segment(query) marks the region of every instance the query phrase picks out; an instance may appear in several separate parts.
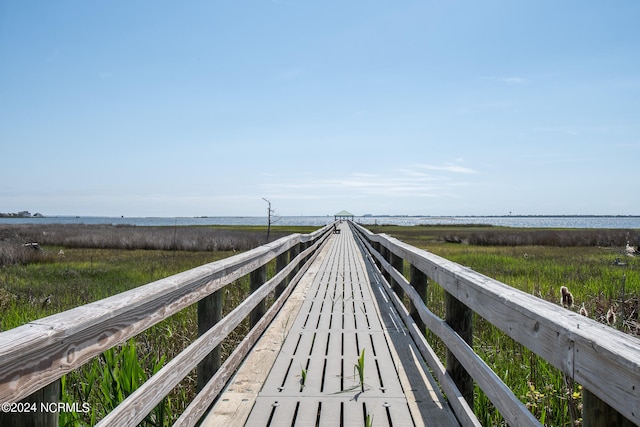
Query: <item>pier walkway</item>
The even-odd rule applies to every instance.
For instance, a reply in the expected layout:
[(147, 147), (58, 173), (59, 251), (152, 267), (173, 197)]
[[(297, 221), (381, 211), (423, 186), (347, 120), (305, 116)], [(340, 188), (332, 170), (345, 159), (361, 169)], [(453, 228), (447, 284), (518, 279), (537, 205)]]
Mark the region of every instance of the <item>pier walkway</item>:
[[(490, 403), (507, 425), (538, 427), (549, 423), (546, 412), (532, 411), (473, 348), (497, 345), (473, 334), (473, 323), (481, 319), (501, 332), (499, 340), (532, 352), (520, 362), (533, 371), (542, 361), (555, 369), (565, 388), (548, 397), (568, 411), (556, 414), (564, 426), (581, 419), (585, 427), (640, 426), (640, 341), (637, 337), (510, 286), (451, 261), (383, 234), (375, 234), (352, 221), (333, 222), (309, 234), (292, 234), (253, 249), (161, 279), (134, 289), (0, 332), (0, 426), (59, 427), (60, 417), (61, 393), (66, 381), (65, 375), (78, 370), (108, 350), (136, 339), (142, 332), (188, 308), (197, 308), (198, 337), (110, 410), (99, 415), (98, 427), (135, 427), (163, 413), (168, 396), (180, 383), (196, 381), (197, 392), (172, 425), (181, 427), (282, 426), (481, 426), (476, 414)], [(226, 292), (240, 290), (246, 294), (234, 307), (225, 306)], [(241, 325), (249, 325), (240, 342), (226, 339)], [(224, 340), (233, 344), (231, 353), (222, 358)], [(443, 355), (431, 348), (436, 341)]]
[[(220, 426), (243, 425), (254, 426), (310, 425), (353, 426), (367, 425), (367, 418), (377, 426), (459, 425), (421, 358), (411, 338), (381, 285), (381, 277), (346, 223), (341, 223), (337, 234), (332, 236), (290, 297), (288, 302), (232, 380), (204, 422), (203, 426)], [(364, 367), (363, 383), (360, 382), (359, 365)]]

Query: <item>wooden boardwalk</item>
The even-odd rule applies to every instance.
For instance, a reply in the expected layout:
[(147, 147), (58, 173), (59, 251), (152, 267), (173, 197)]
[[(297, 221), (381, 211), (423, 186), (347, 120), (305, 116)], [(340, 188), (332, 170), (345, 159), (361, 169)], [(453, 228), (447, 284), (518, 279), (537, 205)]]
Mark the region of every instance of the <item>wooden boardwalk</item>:
[[(275, 320), (255, 347), (203, 422), (204, 426), (239, 425), (258, 426), (307, 425), (364, 426), (369, 417), (375, 426), (437, 425), (441, 426), (458, 425), (456, 419), (434, 381), (380, 283), (382, 278), (356, 240), (347, 224), (339, 225), (340, 233), (332, 235)], [(364, 384), (361, 384), (355, 367), (364, 353)]]
[[(565, 414), (561, 425), (581, 417), (586, 425), (597, 427), (640, 425), (640, 339), (568, 309), (516, 289), (473, 270), (383, 234), (375, 234), (351, 221), (339, 224), (340, 234), (332, 234), (334, 223), (308, 234), (293, 234), (242, 253), (188, 270), (104, 299), (68, 310), (0, 333), (0, 403), (10, 411), (0, 411), (0, 425), (58, 427), (59, 413), (45, 408), (59, 405), (63, 376), (78, 369), (108, 349), (114, 348), (180, 311), (197, 304), (199, 336), (100, 420), (97, 426), (137, 426), (195, 369), (201, 389), (175, 422), (174, 426), (366, 426), (481, 425), (474, 412), (476, 388), (481, 390), (508, 425), (538, 427), (543, 425), (498, 374), (473, 350), (475, 346), (495, 345), (495, 341), (472, 343), (472, 322), (476, 315), (495, 326), (507, 338), (538, 355), (531, 359), (531, 370), (542, 359), (574, 384), (582, 387), (582, 412)], [(252, 292), (223, 317), (221, 309), (224, 293), (246, 278)], [(217, 355), (224, 339), (246, 319), (251, 329), (222, 364)], [(446, 347), (446, 366), (426, 340), (425, 329)], [(427, 298), (427, 289), (438, 286), (444, 298)], [(364, 377), (361, 384), (355, 368), (361, 358), (364, 362)], [(430, 310), (428, 304), (445, 309), (442, 318)], [(564, 392), (551, 397), (563, 405)], [(41, 409), (19, 412), (26, 407)]]

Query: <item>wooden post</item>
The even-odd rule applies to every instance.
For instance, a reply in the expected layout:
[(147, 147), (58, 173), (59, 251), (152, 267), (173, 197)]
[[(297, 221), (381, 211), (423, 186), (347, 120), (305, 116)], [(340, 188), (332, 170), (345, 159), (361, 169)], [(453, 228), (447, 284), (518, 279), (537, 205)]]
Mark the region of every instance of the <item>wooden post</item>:
[[(472, 347), (472, 310), (458, 300), (446, 291), (445, 294), (445, 321), (468, 344)], [(446, 369), (454, 381), (463, 396), (471, 408), (473, 408), (474, 384), (473, 379), (466, 371), (462, 365), (449, 350), (447, 350), (446, 359)]]
[[(266, 265), (263, 265), (250, 273), (250, 282), (251, 294), (255, 291), (266, 282)], [(250, 328), (254, 327), (262, 317), (266, 311), (266, 305), (264, 299), (251, 311), (250, 316)]]
[[(8, 412), (0, 411), (0, 426), (5, 427), (58, 427), (59, 411), (55, 405), (60, 401), (61, 391), (61, 385), (60, 380), (57, 380), (46, 386), (19, 402), (28, 406), (29, 411), (24, 410), (21, 412)], [(81, 405), (85, 402), (77, 402)]]
[[(300, 252), (304, 252), (311, 244), (310, 242), (301, 242), (300, 245)], [(301, 261), (300, 267), (305, 264), (308, 260), (310, 256), (311, 255), (306, 255)]]
[[(222, 310), (223, 302), (222, 291), (220, 290), (202, 299), (198, 303), (198, 334), (201, 336), (222, 319)], [(197, 389), (199, 393), (215, 373), (221, 365), (221, 346), (219, 345), (197, 365)]]
[[(396, 255), (390, 251), (388, 251), (391, 265), (402, 275), (404, 275), (404, 259)], [(404, 292), (401, 287), (396, 281), (392, 279), (390, 274), (392, 288), (397, 295), (400, 300), (404, 302)]]
[[(381, 249), (381, 245), (377, 242), (374, 242), (370, 241), (370, 243), (372, 247), (374, 250), (382, 255)], [(373, 262), (377, 265), (380, 270), (382, 270), (381, 267), (380, 263), (376, 257), (374, 255), (373, 260)]]
[[(427, 277), (421, 270), (417, 269), (414, 265), (410, 265), (410, 284), (417, 292), (421, 298), (422, 302), (426, 302), (428, 281)], [(416, 307), (411, 301), (410, 303), (409, 311), (417, 326), (423, 334), (426, 332), (426, 326), (422, 320), (419, 316)]]
[(584, 388), (582, 393), (583, 399), (583, 427), (606, 427), (610, 426), (629, 427), (635, 426), (635, 424), (626, 418), (606, 403)]
[[(289, 250), (276, 257), (276, 273), (277, 273), (284, 269), (290, 261), (289, 258)], [(286, 288), (289, 282), (289, 277), (285, 277), (280, 284), (276, 286), (275, 291), (275, 297), (278, 298)]]
[[(380, 252), (383, 258), (389, 263), (391, 262), (390, 255), (391, 257), (391, 252), (385, 247), (381, 245)], [(382, 269), (384, 278), (391, 284), (392, 284), (391, 276), (390, 275), (386, 270)]]
[[(300, 243), (298, 243), (290, 249), (289, 250), (289, 262), (291, 262), (297, 257), (300, 252)], [(299, 270), (299, 265), (292, 269), (292, 270), (287, 279), (287, 282), (290, 282), (291, 280)]]

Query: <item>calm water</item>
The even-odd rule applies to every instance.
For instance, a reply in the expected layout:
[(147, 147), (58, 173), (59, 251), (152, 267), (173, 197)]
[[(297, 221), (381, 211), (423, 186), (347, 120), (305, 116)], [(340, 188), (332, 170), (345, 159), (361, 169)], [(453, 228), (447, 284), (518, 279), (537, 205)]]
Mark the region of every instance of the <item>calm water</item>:
[[(356, 221), (364, 225), (383, 224), (390, 224), (407, 226), (425, 224), (440, 224), (451, 225), (474, 224), (486, 224), (511, 227), (548, 228), (609, 228), (640, 229), (640, 216), (601, 217), (454, 217), (355, 217)], [(101, 224), (149, 226), (200, 225), (266, 225), (267, 221), (266, 217), (129, 217), (82, 217), (60, 216), (58, 217), (32, 218), (0, 218), (0, 224), (48, 224), (52, 223), (71, 224)], [(323, 226), (333, 221), (333, 216), (290, 216), (273, 218), (273, 225)]]

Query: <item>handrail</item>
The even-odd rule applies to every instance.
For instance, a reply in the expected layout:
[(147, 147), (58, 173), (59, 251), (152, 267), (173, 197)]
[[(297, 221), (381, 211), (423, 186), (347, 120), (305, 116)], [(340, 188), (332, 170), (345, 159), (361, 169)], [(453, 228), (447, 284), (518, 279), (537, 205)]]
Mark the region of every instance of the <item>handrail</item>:
[(448, 260), (383, 234), (375, 234), (354, 223), (349, 223), (382, 267), (407, 294), (425, 325), (444, 342), (448, 349), (456, 355), (468, 373), (478, 384), (496, 407), (503, 406), (501, 413), (508, 423), (514, 425), (530, 425), (529, 411), (509, 396), (501, 379), (487, 372), (473, 352), (445, 322), (429, 311), (424, 302), (403, 276), (381, 252), (387, 251), (409, 263), (439, 285), (458, 301), (491, 323), (510, 337), (541, 357), (583, 386), (584, 390), (591, 393), (632, 422), (640, 425), (640, 340), (580, 315), (521, 291)]
[[(190, 360), (188, 372), (230, 332), (272, 290), (290, 275), (299, 272), (330, 234), (331, 226), (327, 226), (308, 235), (294, 234), (232, 257), (198, 267), (101, 300), (31, 322), (0, 334), (0, 402), (17, 402), (57, 380), (65, 374), (78, 368), (96, 356), (232, 283), (236, 280), (265, 266), (270, 261), (288, 252), (290, 257), (289, 263), (228, 315), (165, 366), (174, 365), (176, 360)], [(157, 374), (139, 389), (159, 381)], [(173, 378), (176, 370), (162, 369), (163, 373)]]

